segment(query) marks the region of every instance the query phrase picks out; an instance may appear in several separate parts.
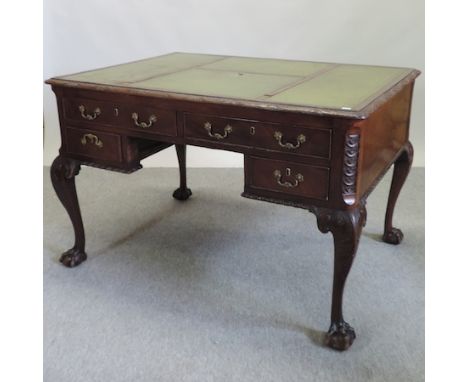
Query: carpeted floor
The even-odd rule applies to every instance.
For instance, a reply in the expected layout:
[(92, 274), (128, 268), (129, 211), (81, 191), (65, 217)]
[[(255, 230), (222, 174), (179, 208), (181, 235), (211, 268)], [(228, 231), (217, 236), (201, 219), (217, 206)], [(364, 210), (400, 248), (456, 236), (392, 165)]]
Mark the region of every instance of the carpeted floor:
[(389, 173), (368, 200), (368, 219), (345, 293), (345, 318), (356, 328), (357, 339), (348, 352), (337, 352), (321, 346), (322, 333), (328, 328), (332, 277), (332, 237), (318, 232), (314, 215), (304, 210), (240, 198), (243, 187), (243, 169), (188, 169), (188, 178), (194, 196), (183, 204), (170, 196), (178, 183), (177, 169), (144, 169), (130, 176), (84, 167), (76, 180), (87, 236), (88, 260), (77, 268), (67, 269), (58, 262), (59, 254), (72, 245), (73, 239), (69, 218), (53, 192), (46, 168), (44, 182), (44, 377), (45, 382), (234, 381), (424, 381), (424, 169), (413, 169), (400, 197), (395, 217), (396, 225), (404, 231), (405, 239), (399, 247), (380, 242), (390, 177)]

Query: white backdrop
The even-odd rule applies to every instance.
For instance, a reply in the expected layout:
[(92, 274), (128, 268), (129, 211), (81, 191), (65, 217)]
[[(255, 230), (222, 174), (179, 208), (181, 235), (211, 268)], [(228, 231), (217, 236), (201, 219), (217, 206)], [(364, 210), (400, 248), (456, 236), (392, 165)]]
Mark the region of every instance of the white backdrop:
[[(44, 78), (112, 65), (175, 51), (179, 51), (362, 64), (413, 67), (424, 71), (424, 0), (326, 0), (124, 0), (44, 0)], [(44, 85), (44, 123), (45, 127), (44, 164), (49, 165), (58, 152), (60, 138), (55, 98), (49, 87)], [(417, 79), (413, 100), (411, 139), (415, 147), (415, 166), (424, 166), (424, 73)], [(241, 154), (190, 147), (188, 151), (188, 167), (241, 167), (244, 161)], [(143, 161), (144, 166), (177, 166), (175, 151), (171, 148)]]

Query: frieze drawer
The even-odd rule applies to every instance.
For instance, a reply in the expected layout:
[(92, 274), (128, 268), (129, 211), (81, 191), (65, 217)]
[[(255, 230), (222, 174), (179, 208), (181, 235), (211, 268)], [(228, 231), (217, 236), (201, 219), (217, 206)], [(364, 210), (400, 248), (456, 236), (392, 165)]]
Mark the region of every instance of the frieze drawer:
[(74, 99), (66, 99), (64, 104), (66, 121), (83, 124), (95, 127), (99, 127), (99, 125), (110, 126), (119, 126), (128, 129), (154, 133), (158, 135), (173, 136), (177, 136), (176, 115), (175, 111), (160, 108), (151, 105), (150, 99), (147, 104), (140, 104), (136, 105), (130, 104), (121, 105), (117, 103), (96, 100), (72, 98)]
[(172, 136), (177, 136), (176, 114), (175, 111), (158, 108), (150, 105), (133, 105), (129, 104), (122, 108), (120, 122), (125, 128), (152, 133), (159, 135)]
[(318, 157), (326, 159), (330, 159), (331, 137), (331, 129), (293, 126), (277, 124), (263, 123), (257, 123), (254, 127), (253, 141), (256, 148), (262, 148), (274, 151), (304, 156)]
[(215, 143), (248, 147), (253, 144), (251, 127), (252, 123), (251, 121), (239, 119), (231, 119), (206, 115), (192, 114), (185, 114), (184, 119), (184, 133), (186, 137), (199, 140), (210, 141)]
[(329, 159), (331, 144), (331, 130), (326, 128), (295, 126), (289, 126), (280, 124), (239, 119), (218, 117), (206, 115), (190, 114), (185, 114), (184, 130), (186, 137), (222, 144), (229, 144), (291, 154)]
[(119, 107), (115, 104), (99, 100), (85, 99), (68, 99), (64, 99), (64, 116), (69, 121), (97, 124), (111, 125), (117, 123), (118, 111)]

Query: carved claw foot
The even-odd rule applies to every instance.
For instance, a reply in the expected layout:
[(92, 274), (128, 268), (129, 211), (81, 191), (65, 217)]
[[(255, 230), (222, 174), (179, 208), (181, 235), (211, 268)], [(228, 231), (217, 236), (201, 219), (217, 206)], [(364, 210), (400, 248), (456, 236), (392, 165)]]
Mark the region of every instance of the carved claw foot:
[(352, 344), (356, 336), (354, 329), (350, 325), (344, 321), (332, 323), (328, 332), (326, 336), (326, 345), (336, 350), (343, 351), (348, 349)]
[(87, 257), (86, 253), (76, 248), (72, 248), (67, 251), (61, 255), (60, 260), (61, 263), (65, 266), (70, 268), (78, 266), (80, 264), (87, 259)]
[(387, 243), (397, 245), (401, 243), (404, 237), (404, 235), (400, 229), (392, 227), (391, 231), (386, 231), (383, 236), (383, 241)]
[(192, 194), (192, 191), (188, 188), (179, 188), (175, 190), (173, 194), (173, 197), (178, 200), (183, 201), (187, 200)]

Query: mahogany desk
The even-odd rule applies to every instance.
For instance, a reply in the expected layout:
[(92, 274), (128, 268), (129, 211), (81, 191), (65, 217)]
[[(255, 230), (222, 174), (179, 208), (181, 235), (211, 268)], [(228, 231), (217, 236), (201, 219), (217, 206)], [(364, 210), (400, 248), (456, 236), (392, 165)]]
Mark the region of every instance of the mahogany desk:
[(179, 200), (187, 200), (191, 194), (186, 181), (186, 144), (244, 153), (245, 162), (245, 187), (242, 196), (307, 209), (316, 215), (320, 232), (332, 232), (335, 246), (331, 323), (327, 336), (328, 346), (340, 350), (348, 349), (355, 338), (355, 330), (342, 318), (342, 299), (345, 282), (356, 253), (361, 232), (366, 220), (366, 198), (389, 168), (395, 165), (385, 219), (383, 241), (398, 245), (403, 237), (403, 233), (392, 225), (392, 217), (397, 197), (411, 167), (413, 149), (408, 137), (413, 84), (420, 71), (412, 69), (179, 53), (172, 54), (77, 74), (48, 79), (57, 98), (62, 142), (58, 157), (52, 163), (51, 174), (54, 189), (71, 218), (75, 235), (75, 245), (61, 256), (60, 261), (66, 266), (74, 268), (86, 259), (84, 230), (74, 180), (82, 164), (128, 173), (138, 170), (142, 159), (172, 145), (177, 149), (180, 173), (180, 186), (172, 195)]

